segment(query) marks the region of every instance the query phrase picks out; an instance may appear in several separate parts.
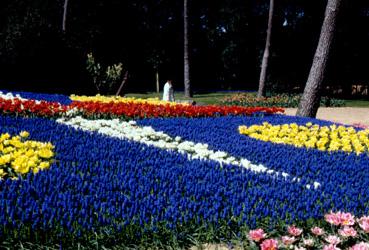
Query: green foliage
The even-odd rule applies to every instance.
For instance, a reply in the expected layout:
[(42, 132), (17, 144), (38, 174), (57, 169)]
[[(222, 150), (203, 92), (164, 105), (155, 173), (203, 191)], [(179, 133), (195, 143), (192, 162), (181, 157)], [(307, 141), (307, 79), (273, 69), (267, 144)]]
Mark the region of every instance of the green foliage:
[[(219, 220), (216, 224), (206, 223), (201, 219), (200, 222), (190, 221), (187, 223), (179, 223), (173, 228), (168, 228), (165, 222), (159, 223), (154, 230), (149, 223), (143, 227), (138, 225), (129, 224), (118, 230), (109, 227), (103, 228), (94, 232), (85, 231), (80, 235), (75, 235), (65, 232), (62, 237), (55, 232), (51, 231), (39, 231), (31, 230), (31, 225), (27, 228), (23, 228), (19, 231), (7, 232), (7, 237), (0, 240), (0, 248), (9, 249), (98, 249), (205, 249), (205, 244), (210, 244), (216, 246), (226, 246), (230, 249), (259, 249), (257, 244), (248, 238), (248, 232), (254, 228), (250, 228), (246, 225), (238, 224), (240, 218), (233, 217), (228, 220)], [(278, 238), (286, 233), (288, 225), (281, 221), (275, 224), (270, 224), (269, 217), (257, 222), (259, 227), (264, 229), (268, 234), (268, 238)], [(295, 225), (304, 229), (304, 235), (311, 237), (310, 229), (314, 226), (320, 226), (328, 232), (333, 230), (327, 223), (320, 219), (309, 219), (308, 221), (302, 222), (295, 222)]]
[[(257, 98), (254, 93), (238, 93), (228, 96), (227, 96), (220, 100), (222, 104), (227, 105), (245, 106), (254, 107), (260, 106), (267, 107), (277, 107), (290, 108), (294, 108), (298, 107), (301, 95), (297, 94), (294, 95), (290, 94), (283, 94), (273, 95), (269, 97), (261, 98)], [(345, 101), (343, 100), (326, 97), (322, 97), (321, 100), (320, 106), (325, 107), (340, 107), (345, 106)]]
[[(238, 228), (226, 221), (219, 221), (218, 225), (201, 223), (201, 226), (193, 221), (185, 224), (178, 223), (176, 227), (171, 229), (167, 227), (165, 222), (158, 224), (154, 231), (150, 225), (142, 226), (131, 224), (124, 226), (120, 231), (109, 227), (93, 232), (85, 231), (80, 235), (74, 235), (64, 231), (64, 236), (58, 236), (57, 232), (49, 231), (39, 231), (31, 230), (31, 224), (28, 228), (24, 228), (17, 232), (7, 232), (6, 237), (0, 240), (0, 248), (9, 249), (72, 249), (188, 249), (192, 246), (208, 242), (220, 243), (223, 241), (229, 242), (232, 240), (242, 241), (246, 238), (239, 239), (237, 236)], [(245, 231), (240, 235), (246, 235)]]
[(108, 93), (112, 91), (114, 86), (116, 85), (121, 78), (123, 69), (123, 67), (122, 63), (111, 65), (113, 66), (109, 66), (104, 70), (101, 65), (101, 64), (96, 62), (94, 57), (92, 53), (87, 54), (86, 68), (90, 75), (96, 88), (98, 93), (103, 92), (104, 92)]

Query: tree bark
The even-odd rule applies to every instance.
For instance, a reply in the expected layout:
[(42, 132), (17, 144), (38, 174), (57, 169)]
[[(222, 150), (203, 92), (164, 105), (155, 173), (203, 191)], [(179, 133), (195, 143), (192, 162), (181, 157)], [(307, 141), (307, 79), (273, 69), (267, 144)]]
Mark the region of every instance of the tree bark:
[(274, 0), (270, 0), (269, 14), (268, 23), (267, 33), (266, 42), (261, 68), (261, 71), (259, 81), (259, 87), (257, 96), (258, 98), (263, 97), (265, 97), (266, 93), (265, 83), (266, 79), (266, 76), (270, 51), (269, 53), (270, 48), (272, 27), (273, 14), (274, 10)]
[(306, 85), (304, 91), (303, 95), (300, 101), (296, 116), (312, 117), (316, 117), (317, 112), (320, 104), (321, 95), (321, 91), (324, 79), (326, 68), (327, 63), (335, 31), (336, 23), (337, 16), (340, 8), (341, 0), (328, 0), (327, 6), (325, 12), (325, 17), (323, 22), (318, 45), (314, 57), (313, 62)]
[(66, 23), (67, 17), (68, 1), (70, 0), (65, 0), (64, 3), (63, 19), (62, 22), (62, 31), (65, 32), (66, 32)]
[(189, 44), (190, 38), (189, 34), (189, 30), (188, 5), (188, 0), (184, 0), (184, 89), (185, 89), (184, 93), (185, 97), (191, 98), (192, 96), (191, 84), (190, 79), (190, 65)]
[(116, 96), (119, 96), (124, 85), (128, 79), (128, 71), (126, 71), (126, 72), (123, 79), (121, 84), (119, 88), (116, 93)]
[(159, 71), (157, 70), (155, 75), (156, 77), (156, 92), (159, 93), (160, 92), (159, 77)]

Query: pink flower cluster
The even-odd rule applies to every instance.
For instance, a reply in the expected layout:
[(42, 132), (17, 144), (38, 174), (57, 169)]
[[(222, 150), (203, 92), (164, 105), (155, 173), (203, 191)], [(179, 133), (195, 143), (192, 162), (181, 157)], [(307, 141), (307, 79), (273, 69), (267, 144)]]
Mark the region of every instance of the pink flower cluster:
[(358, 219), (358, 223), (360, 227), (365, 233), (369, 233), (369, 216), (364, 216)]
[[(253, 241), (258, 243), (261, 242), (260, 246), (261, 250), (274, 250), (278, 249), (278, 240), (274, 239), (265, 239), (266, 235), (263, 229), (258, 229), (254, 230), (251, 230), (248, 235), (248, 238)], [(299, 239), (295, 238), (299, 236), (302, 234), (303, 230), (293, 225), (289, 226), (287, 230), (289, 234), (288, 236), (283, 236), (282, 235), (281, 240), (284, 246), (288, 246), (293, 244), (294, 243)], [(307, 246), (311, 246), (315, 243), (311, 240), (304, 240), (304, 244)]]
[(254, 241), (257, 242), (261, 241), (262, 240), (266, 237), (266, 235), (263, 230), (264, 229), (258, 229), (254, 230), (251, 230), (249, 233), (249, 238)]
[(251, 230), (248, 234), (248, 238), (253, 242), (259, 245), (261, 250), (277, 250), (279, 247), (298, 250), (314, 249), (333, 250), (347, 249), (352, 250), (369, 250), (369, 243), (365, 242), (369, 236), (363, 237), (363, 232), (369, 234), (369, 216), (364, 216), (358, 219), (350, 213), (338, 212), (335, 213), (331, 212), (325, 215), (325, 221), (334, 226), (338, 226), (338, 228), (332, 227), (326, 227), (330, 234), (320, 227), (314, 226), (305, 234), (303, 229), (292, 225), (287, 228), (288, 235), (281, 236), (280, 239), (267, 239), (267, 234), (261, 229)]
[(313, 227), (311, 230), (312, 233), (316, 236), (320, 236), (324, 234), (325, 233), (323, 229), (319, 227)]
[(361, 242), (351, 247), (350, 250), (369, 250), (369, 243), (367, 243)]
[(341, 225), (346, 226), (351, 226), (355, 224), (355, 220), (354, 216), (350, 213), (344, 213), (340, 212), (334, 213), (332, 212), (326, 215), (325, 216), (325, 220), (329, 223), (337, 226)]
[(303, 231), (302, 229), (298, 228), (293, 225), (291, 226), (289, 226), (288, 229), (288, 233), (293, 236), (300, 236)]
[(337, 236), (333, 235), (329, 235), (325, 238), (325, 242), (326, 240), (330, 245), (334, 245), (335, 246), (339, 244), (340, 242), (341, 244), (341, 239)]
[(288, 246), (289, 245), (293, 244), (296, 240), (296, 238), (294, 237), (286, 236), (282, 236), (282, 238), (281, 238), (284, 245)]
[(274, 250), (278, 249), (278, 241), (274, 239), (268, 239), (266, 240), (265, 240), (261, 243), (260, 248), (261, 246), (261, 250)]
[(333, 245), (331, 244), (329, 245), (325, 245), (323, 248), (323, 250), (339, 250), (341, 249), (335, 246), (337, 245)]
[(357, 236), (357, 232), (353, 227), (345, 226), (344, 228), (339, 230), (338, 232), (341, 236), (346, 237), (355, 237)]

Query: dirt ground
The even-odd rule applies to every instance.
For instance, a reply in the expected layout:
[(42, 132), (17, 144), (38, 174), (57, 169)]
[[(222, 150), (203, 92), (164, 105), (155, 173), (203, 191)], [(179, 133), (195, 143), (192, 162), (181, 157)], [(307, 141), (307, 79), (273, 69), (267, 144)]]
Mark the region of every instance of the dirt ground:
[[(369, 126), (369, 108), (355, 108), (351, 107), (333, 108), (326, 108), (322, 107), (324, 108), (319, 108), (318, 111), (317, 118), (319, 119), (326, 120), (339, 123), (350, 125), (359, 123), (363, 125)], [(285, 109), (285, 114), (288, 115), (292, 115), (292, 116), (296, 114), (296, 108), (289, 108)]]

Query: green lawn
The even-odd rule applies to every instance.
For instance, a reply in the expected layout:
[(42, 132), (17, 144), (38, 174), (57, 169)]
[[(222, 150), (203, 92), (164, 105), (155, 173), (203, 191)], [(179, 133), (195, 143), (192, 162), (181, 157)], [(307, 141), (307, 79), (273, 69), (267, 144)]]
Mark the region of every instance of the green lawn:
[(369, 106), (369, 100), (345, 100), (346, 106), (347, 107), (364, 107), (368, 108)]
[[(196, 101), (196, 103), (201, 104), (220, 104), (220, 100), (224, 97), (231, 94), (228, 92), (212, 92), (214, 93), (195, 94), (193, 98), (191, 100)], [(154, 92), (150, 92), (146, 94), (138, 93), (131, 93), (124, 95), (128, 97), (147, 98), (156, 98), (154, 97), (161, 99), (162, 97), (162, 92), (158, 93)], [(183, 92), (175, 92), (175, 99), (178, 100), (189, 100), (191, 99), (183, 97), (185, 96)]]
[[(199, 104), (221, 104), (220, 100), (226, 96), (234, 94), (234, 92), (213, 92), (211, 93), (195, 94), (192, 100)], [(125, 95), (128, 97), (147, 98), (151, 98), (155, 97), (161, 99), (162, 97), (162, 92), (158, 93), (154, 92), (149, 92), (145, 94), (141, 93), (130, 93)], [(359, 100), (345, 100), (346, 105), (344, 106), (349, 107), (369, 107), (369, 100), (366, 100), (363, 99)], [(175, 92), (175, 99), (178, 100), (188, 100), (190, 99), (184, 97), (184, 93), (182, 92)]]

